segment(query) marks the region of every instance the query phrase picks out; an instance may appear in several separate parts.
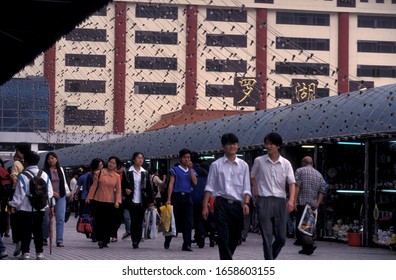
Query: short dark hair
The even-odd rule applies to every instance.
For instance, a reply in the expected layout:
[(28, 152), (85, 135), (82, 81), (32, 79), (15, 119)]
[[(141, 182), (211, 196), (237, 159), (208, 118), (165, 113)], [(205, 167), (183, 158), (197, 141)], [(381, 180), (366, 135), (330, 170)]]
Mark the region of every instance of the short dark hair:
[(239, 142), (239, 141), (238, 137), (235, 134), (231, 133), (226, 133), (222, 135), (221, 139), (221, 143), (223, 146), (227, 144), (234, 144)]
[(35, 165), (37, 165), (40, 159), (40, 155), (37, 153), (33, 151), (30, 151), (30, 152), (24, 155), (24, 160), (28, 166)]
[(31, 151), (31, 146), (30, 144), (25, 142), (20, 142), (22, 143), (18, 143), (15, 145), (15, 149), (25, 156), (27, 154)]
[(185, 148), (179, 151), (179, 158), (182, 158), (184, 155), (189, 154), (191, 155), (192, 153), (189, 149)]
[(272, 133), (267, 134), (264, 139), (264, 143), (266, 143), (268, 141), (277, 146), (280, 147), (282, 146), (282, 142), (283, 142), (282, 138), (279, 134), (275, 132), (270, 132)]

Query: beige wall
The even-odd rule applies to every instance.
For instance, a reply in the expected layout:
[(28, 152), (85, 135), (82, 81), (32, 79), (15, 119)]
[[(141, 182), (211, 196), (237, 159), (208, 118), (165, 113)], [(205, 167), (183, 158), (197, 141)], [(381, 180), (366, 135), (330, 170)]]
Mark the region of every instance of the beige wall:
[[(378, 4), (371, 0), (367, 3), (357, 2), (357, 9), (336, 7), (336, 1), (314, 0), (295, 1), (291, 0), (276, 0), (274, 4), (255, 4), (254, 0), (236, 1), (214, 0), (210, 7), (220, 7), (239, 8), (244, 4), (248, 14), (247, 23), (205, 21), (208, 1), (189, 1), (189, 3), (198, 5), (198, 9), (197, 68), (198, 87), (197, 92), (197, 109), (234, 110), (239, 108), (234, 106), (232, 98), (205, 97), (205, 83), (214, 84), (233, 84), (234, 73), (205, 72), (205, 60), (213, 58), (220, 59), (230, 58), (247, 60), (249, 70), (246, 76), (255, 76), (256, 61), (252, 61), (251, 57), (256, 56), (256, 45), (249, 42), (256, 40), (256, 7), (268, 8), (268, 69), (275, 69), (275, 61), (289, 60), (296, 54), (295, 62), (305, 62), (307, 54), (313, 53), (314, 57), (310, 62), (330, 63), (330, 69), (336, 69), (338, 62), (338, 12), (350, 12), (350, 55), (349, 67), (351, 80), (362, 80), (356, 76), (356, 64), (395, 65), (396, 54), (382, 54), (356, 53), (356, 42), (363, 39), (396, 41), (396, 29), (390, 29), (357, 29), (357, 13), (396, 15), (396, 5), (389, 0), (385, 0), (385, 4)], [(186, 40), (186, 17), (184, 12), (187, 1), (171, 1), (178, 5), (178, 20), (135, 18), (135, 1), (127, 1), (126, 65), (127, 73), (125, 80), (126, 84), (125, 121), (125, 133), (141, 132), (159, 121), (162, 115), (180, 110), (185, 102)], [(79, 28), (103, 28), (107, 30), (107, 42), (73, 42), (62, 39), (56, 43), (55, 130), (68, 133), (104, 133), (113, 131), (113, 96), (114, 86), (118, 79), (114, 77), (114, 29), (115, 3), (110, 3), (107, 9), (107, 16), (92, 16), (79, 26)], [(330, 27), (276, 25), (276, 10), (290, 10), (320, 12), (324, 11), (331, 14)], [(324, 38), (330, 39), (330, 51), (308, 51), (300, 55), (297, 50), (279, 50), (270, 44), (277, 36)], [(64, 110), (67, 105), (78, 105), (79, 109), (106, 110), (106, 126), (64, 126)], [(137, 54), (141, 56), (156, 56), (169, 57), (176, 56), (178, 60), (178, 71), (152, 70), (134, 70), (134, 59)], [(135, 44), (135, 30), (178, 32), (179, 45), (161, 45)], [(247, 30), (248, 48), (225, 48), (205, 47), (206, 34), (244, 34)], [(179, 91), (176, 96), (134, 94), (134, 81), (145, 82), (177, 82)], [(65, 55), (70, 53), (83, 54), (106, 54), (106, 68), (65, 67)], [(65, 93), (65, 79), (89, 79), (106, 81), (106, 93)], [(267, 85), (268, 99), (268, 108), (289, 104), (291, 100), (275, 100), (275, 87), (279, 85), (289, 86), (293, 78), (313, 78), (300, 75), (274, 75), (268, 70), (269, 81)], [(15, 76), (24, 77), (30, 75), (43, 75), (43, 56), (39, 56), (32, 65), (27, 67)], [(319, 88), (329, 83), (330, 95), (335, 95), (337, 91), (336, 76), (315, 76), (319, 81)], [(368, 77), (363, 80), (374, 81), (376, 86), (395, 83), (395, 78), (372, 78)], [(153, 3), (169, 4), (169, 1), (149, 1)], [(248, 107), (244, 110), (253, 110), (253, 107)], [(275, 60), (271, 60), (273, 56), (277, 56)]]

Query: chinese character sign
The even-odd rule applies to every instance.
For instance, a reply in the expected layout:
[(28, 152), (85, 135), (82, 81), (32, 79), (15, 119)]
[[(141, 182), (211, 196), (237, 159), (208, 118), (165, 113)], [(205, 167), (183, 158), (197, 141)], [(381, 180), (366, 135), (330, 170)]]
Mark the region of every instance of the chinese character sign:
[(250, 78), (246, 77), (244, 78), (239, 77), (235, 79), (234, 83), (236, 90), (236, 92), (234, 98), (234, 105), (239, 106), (255, 106), (259, 101), (259, 94), (258, 83), (256, 78)]
[(318, 82), (315, 80), (293, 80), (293, 92), (294, 98), (293, 103), (298, 103), (309, 100), (314, 100), (316, 97), (317, 88)]

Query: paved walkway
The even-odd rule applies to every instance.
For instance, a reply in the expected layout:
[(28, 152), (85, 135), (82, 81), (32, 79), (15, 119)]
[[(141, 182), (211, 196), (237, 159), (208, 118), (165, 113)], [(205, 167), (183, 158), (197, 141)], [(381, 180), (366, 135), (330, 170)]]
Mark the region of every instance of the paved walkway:
[[(203, 249), (199, 249), (194, 243), (193, 248), (193, 252), (187, 252), (181, 251), (181, 246), (182, 240), (181, 236), (173, 239), (169, 250), (163, 249), (163, 243), (164, 239), (160, 233), (157, 239), (144, 240), (140, 245), (140, 249), (132, 249), (131, 239), (125, 240), (119, 238), (118, 242), (110, 243), (108, 248), (99, 249), (97, 243), (93, 243), (82, 234), (76, 232), (75, 228), (77, 219), (71, 217), (67, 224), (66, 222), (64, 239), (65, 247), (61, 248), (53, 246), (51, 255), (49, 252), (49, 247), (45, 246), (44, 253), (46, 260), (149, 260), (160, 260), (164, 259), (175, 260), (219, 260), (218, 247), (216, 246), (212, 248), (208, 246), (208, 239), (206, 245)], [(287, 239), (286, 244), (279, 256), (278, 260), (396, 260), (396, 251), (384, 248), (351, 247), (344, 243), (320, 241), (316, 242), (318, 247), (314, 254), (310, 256), (302, 255), (298, 254), (299, 247), (293, 245), (293, 239)], [(261, 236), (254, 233), (249, 233), (248, 240), (238, 247), (234, 255), (234, 259), (243, 260), (262, 260), (263, 256)], [(12, 244), (11, 238), (3, 238), (9, 255), (8, 260), (18, 259), (13, 256), (14, 244)], [(124, 231), (123, 224), (119, 231), (120, 238)], [(32, 242), (31, 247), (31, 252), (34, 253), (34, 246)]]

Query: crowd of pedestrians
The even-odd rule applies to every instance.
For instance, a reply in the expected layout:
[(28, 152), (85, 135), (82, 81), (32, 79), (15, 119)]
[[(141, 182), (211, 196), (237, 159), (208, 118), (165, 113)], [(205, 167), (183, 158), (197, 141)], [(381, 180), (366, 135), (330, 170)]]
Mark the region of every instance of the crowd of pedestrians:
[[(0, 249), (0, 259), (8, 258), (2, 238), (12, 233), (12, 239), (15, 246), (14, 255), (22, 259), (30, 259), (30, 244), (33, 237), (36, 259), (44, 259), (43, 246), (55, 244), (60, 248), (67, 246), (67, 240), (63, 239), (64, 225), (71, 210), (76, 217), (89, 216), (92, 223), (92, 231), (86, 232), (86, 236), (101, 249), (108, 248), (110, 243), (118, 241), (118, 233), (123, 223), (125, 229), (121, 239), (131, 238), (132, 249), (139, 249), (144, 237), (145, 211), (155, 207), (160, 214), (160, 206), (171, 204), (176, 227), (175, 234), (164, 234), (164, 248), (169, 250), (173, 236), (182, 235), (183, 241), (181, 250), (189, 252), (193, 251), (192, 243), (196, 243), (198, 248), (204, 248), (208, 236), (210, 248), (218, 245), (219, 259), (232, 259), (236, 249), (247, 237), (253, 216), (261, 234), (264, 259), (276, 259), (285, 243), (286, 238), (287, 220), (289, 213), (297, 211), (299, 219), (302, 215), (302, 210), (307, 203), (314, 208), (318, 208), (323, 198), (325, 182), (319, 173), (313, 169), (311, 157), (305, 157), (302, 164), (309, 166), (297, 170), (296, 177), (290, 162), (279, 154), (283, 139), (278, 133), (270, 132), (264, 139), (264, 144), (267, 154), (256, 158), (251, 169), (245, 161), (237, 156), (238, 148), (238, 137), (232, 133), (222, 135), (221, 139), (224, 155), (211, 163), (202, 161), (196, 152), (184, 148), (179, 151), (179, 161), (164, 174), (160, 175), (157, 169), (153, 168), (149, 171), (144, 168), (145, 158), (142, 152), (136, 151), (131, 158), (131, 166), (127, 166), (116, 156), (111, 156), (106, 162), (99, 158), (92, 159), (90, 165), (73, 172), (70, 181), (55, 152), (47, 153), (42, 167), (37, 166), (41, 156), (30, 150), (30, 145), (26, 143), (17, 143), (13, 164), (10, 170), (0, 166), (1, 187), (3, 191), (5, 185), (9, 186), (9, 193), (1, 192)], [(37, 174), (45, 181), (48, 198), (46, 205), (40, 209), (34, 209), (31, 204), (30, 181)], [(303, 245), (303, 249), (299, 253), (311, 255), (315, 249), (312, 238), (305, 237), (300, 233), (297, 241)], [(302, 176), (303, 172), (308, 172), (311, 177)], [(51, 234), (55, 229), (55, 239)]]

